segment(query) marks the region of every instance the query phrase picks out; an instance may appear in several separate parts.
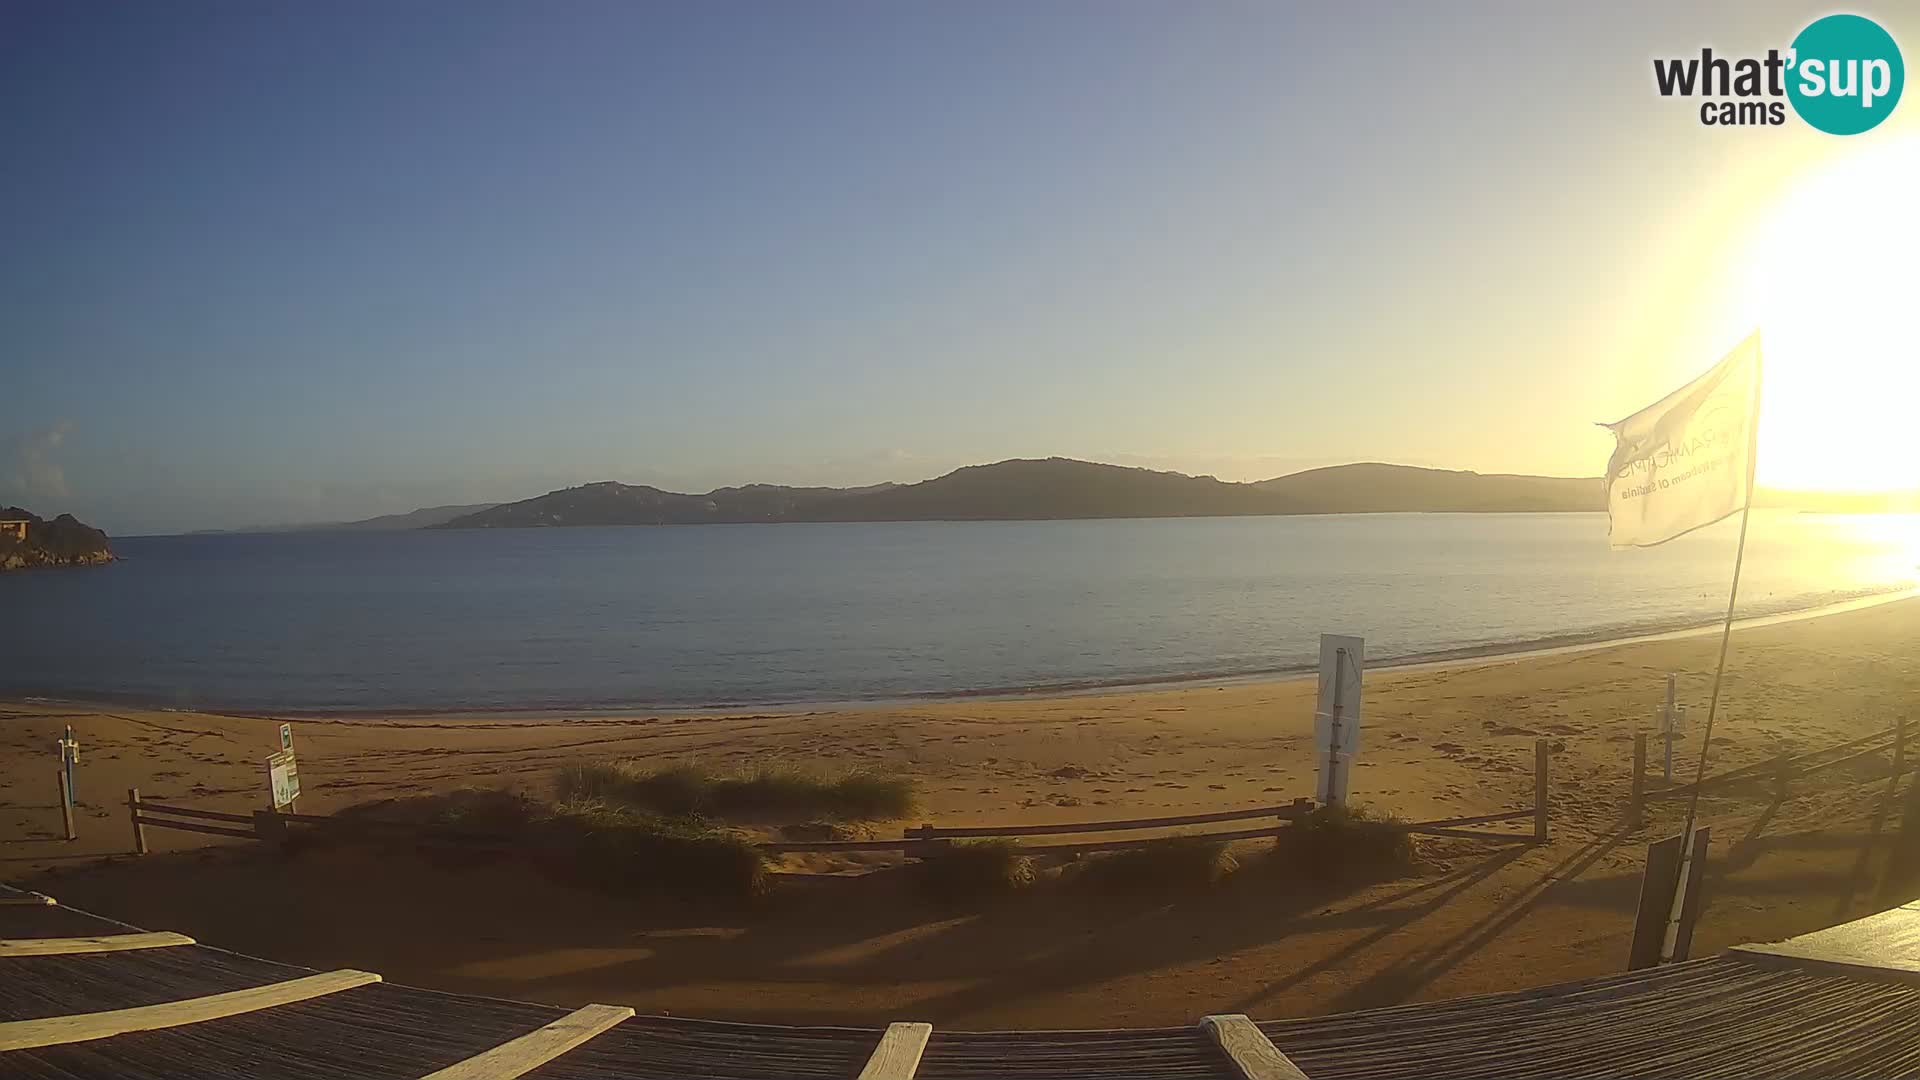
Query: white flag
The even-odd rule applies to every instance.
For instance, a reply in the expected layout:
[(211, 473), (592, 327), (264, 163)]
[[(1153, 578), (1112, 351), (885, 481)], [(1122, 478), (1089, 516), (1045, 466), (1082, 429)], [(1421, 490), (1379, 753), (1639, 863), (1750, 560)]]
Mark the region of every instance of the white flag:
[(1651, 406), (1608, 427), (1618, 439), (1606, 477), (1610, 545), (1616, 548), (1653, 546), (1727, 517), (1745, 507), (1751, 494), (1754, 439), (1760, 383), (1760, 345), (1757, 331), (1706, 373)]

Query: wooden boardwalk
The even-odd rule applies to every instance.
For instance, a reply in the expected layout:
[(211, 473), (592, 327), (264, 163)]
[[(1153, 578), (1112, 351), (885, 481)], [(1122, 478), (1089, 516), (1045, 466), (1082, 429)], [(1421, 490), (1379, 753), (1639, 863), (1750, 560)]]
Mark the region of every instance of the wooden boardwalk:
[(134, 1080), (310, 1080), (314, 1078), (530, 1077), (539, 1080), (909, 1080), (1195, 1080), (1502, 1079), (1579, 1077), (1920, 1077), (1920, 902), (1777, 944), (1745, 946), (1708, 960), (1528, 990), (1305, 1019), (1255, 1022), (1214, 1016), (1193, 1027), (1096, 1031), (957, 1032), (906, 1023), (880, 1028), (770, 1026), (635, 1015), (614, 1005), (572, 1010), (393, 986), (366, 972), (319, 972), (202, 946), (177, 935), (152, 934), (0, 887), (0, 1005), (0, 1079), (122, 1077)]

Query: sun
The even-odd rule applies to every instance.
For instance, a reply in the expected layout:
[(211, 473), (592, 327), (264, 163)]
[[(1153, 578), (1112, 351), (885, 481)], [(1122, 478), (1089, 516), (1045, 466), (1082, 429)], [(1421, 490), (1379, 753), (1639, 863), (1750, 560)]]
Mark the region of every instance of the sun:
[(1758, 479), (1765, 486), (1843, 492), (1920, 488), (1920, 274), (1920, 137), (1907, 137), (1844, 151), (1793, 188), (1763, 221), (1744, 267), (1749, 275), (1745, 292), (1761, 331), (1764, 365)]

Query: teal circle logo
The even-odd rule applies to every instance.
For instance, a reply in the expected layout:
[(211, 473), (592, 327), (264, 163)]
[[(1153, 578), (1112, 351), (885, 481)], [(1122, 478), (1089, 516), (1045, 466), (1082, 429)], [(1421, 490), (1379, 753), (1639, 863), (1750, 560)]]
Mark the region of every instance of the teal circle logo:
[(1787, 93), (1794, 109), (1811, 126), (1834, 135), (1857, 135), (1879, 125), (1898, 103), (1904, 86), (1904, 64), (1900, 50), (1890, 34), (1874, 21), (1851, 13), (1826, 16), (1806, 26), (1792, 42)]

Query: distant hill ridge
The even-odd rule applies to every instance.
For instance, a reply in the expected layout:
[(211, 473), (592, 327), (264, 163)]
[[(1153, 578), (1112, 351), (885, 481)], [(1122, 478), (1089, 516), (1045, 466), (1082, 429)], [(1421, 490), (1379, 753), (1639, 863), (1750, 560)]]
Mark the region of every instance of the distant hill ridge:
[(303, 532), (372, 532), (422, 529), (442, 524), (455, 518), (490, 509), (498, 505), (493, 502), (420, 508), (412, 511), (343, 522), (322, 522), (244, 527), (245, 528), (196, 530), (192, 535), (249, 534)]
[(447, 529), (807, 521), (1011, 520), (1290, 515), (1392, 512), (1563, 512), (1604, 510), (1603, 490), (1598, 478), (1564, 478), (1455, 471), (1376, 463), (1340, 465), (1249, 483), (1060, 458), (1018, 459), (965, 467), (928, 481), (847, 489), (753, 484), (692, 495), (608, 481), (574, 487), (460, 516), (427, 527)]

